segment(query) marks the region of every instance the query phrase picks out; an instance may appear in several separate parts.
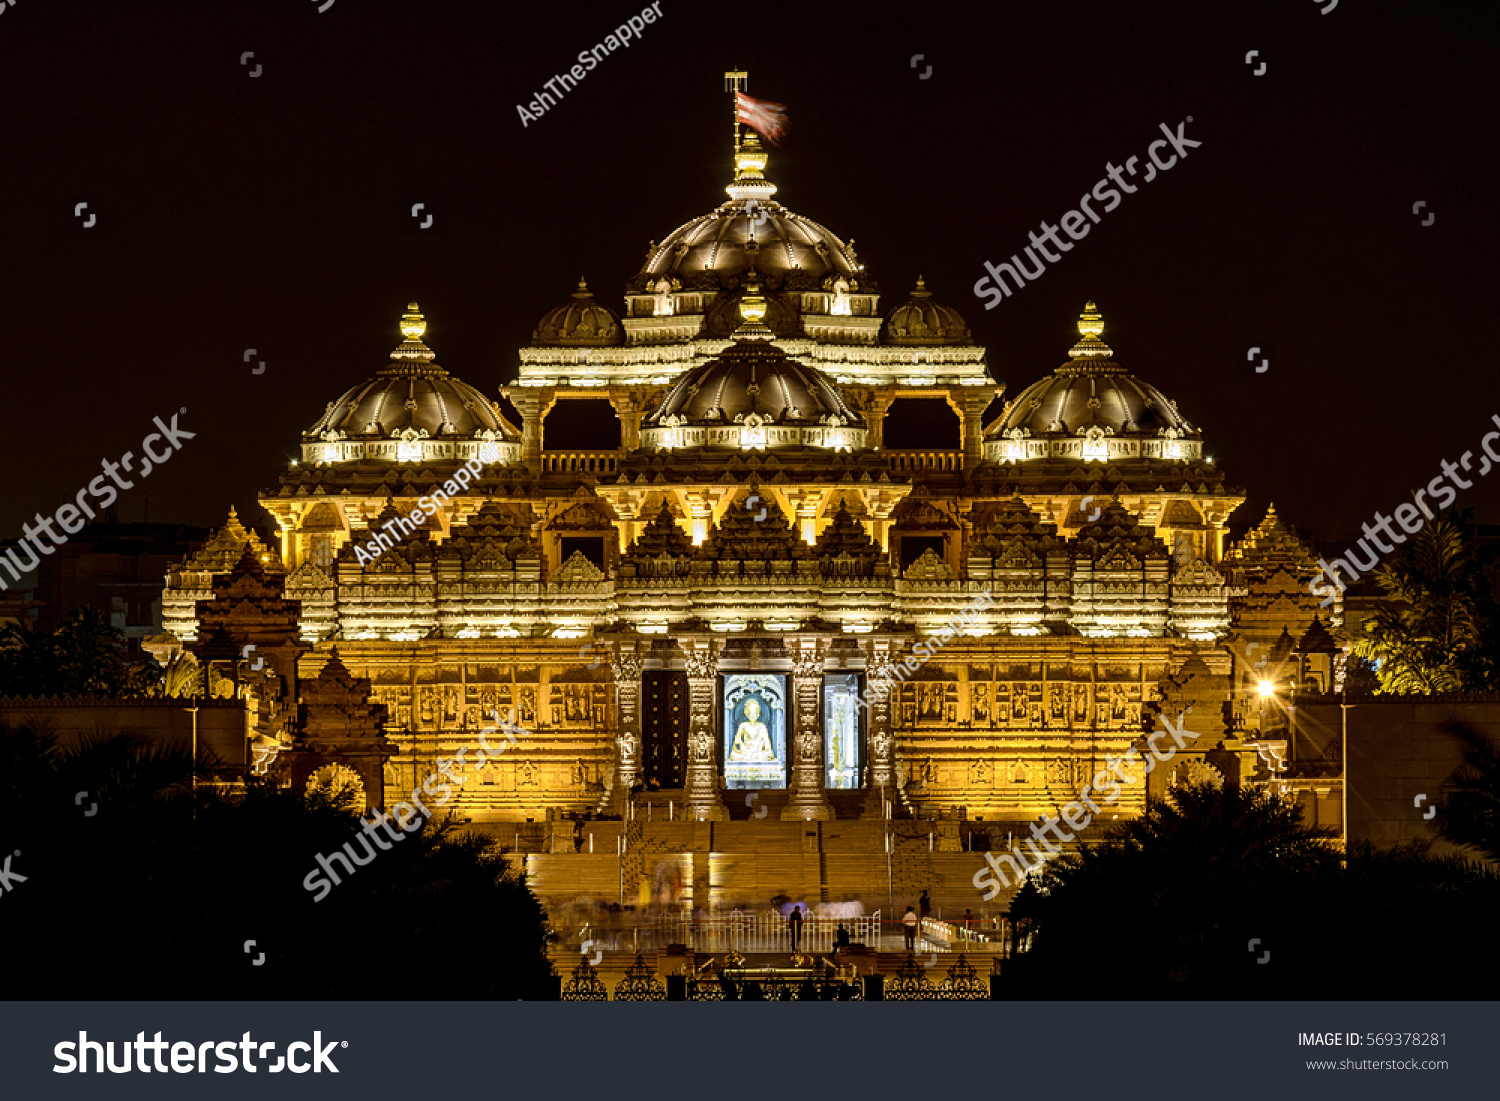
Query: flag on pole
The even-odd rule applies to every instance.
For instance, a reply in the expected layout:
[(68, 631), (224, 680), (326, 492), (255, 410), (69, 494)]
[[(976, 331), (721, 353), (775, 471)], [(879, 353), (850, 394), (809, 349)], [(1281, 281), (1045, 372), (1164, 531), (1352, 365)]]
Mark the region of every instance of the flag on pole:
[(737, 119), (761, 135), (772, 145), (778, 145), (781, 137), (786, 133), (789, 125), (784, 105), (767, 101), (759, 100), (737, 91)]

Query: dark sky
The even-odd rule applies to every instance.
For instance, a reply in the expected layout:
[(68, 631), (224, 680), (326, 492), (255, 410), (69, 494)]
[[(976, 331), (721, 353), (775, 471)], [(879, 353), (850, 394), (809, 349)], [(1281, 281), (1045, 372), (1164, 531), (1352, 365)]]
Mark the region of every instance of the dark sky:
[[(1098, 301), (1117, 360), (1176, 399), (1249, 502), (1235, 520), (1256, 521), (1271, 498), (1294, 524), (1334, 536), (1397, 504), (1481, 438), (1500, 406), (1496, 369), (1495, 52), (1500, 4), (1328, 2), (868, 4), (662, 4), (663, 17), (526, 129), (515, 108), (638, 9), (628, 4), (341, 0), (164, 3), (22, 0), (0, 16), (0, 233), (8, 333), (0, 348), (11, 489), (0, 503), (0, 538), (38, 511), (53, 512), (175, 409), (196, 439), (120, 501), (122, 516), (216, 524), (229, 504), (264, 524), (254, 497), (296, 453), (297, 436), (338, 394), (387, 362), (407, 299), (421, 303), (439, 363), (490, 394), (507, 381), (539, 315), (567, 297), (580, 273), (614, 307), (648, 243), (722, 201), (731, 170), (726, 68), (748, 69), (751, 94), (788, 104), (793, 129), (767, 169), (787, 205), (855, 243), (892, 308), (918, 275), (966, 317), (1011, 395), (1063, 362), (1084, 300)], [(1043, 219), (1055, 223), (1103, 174), (1188, 117), (1198, 149), (1114, 210), (1041, 278), (987, 313), (971, 291), (984, 263), (1020, 250)], [(1459, 497), (1494, 521), (1499, 474)], [(1265, 374), (1245, 360), (1252, 344), (1267, 350)], [(409, 210), (420, 201), (435, 221), (422, 231)]]

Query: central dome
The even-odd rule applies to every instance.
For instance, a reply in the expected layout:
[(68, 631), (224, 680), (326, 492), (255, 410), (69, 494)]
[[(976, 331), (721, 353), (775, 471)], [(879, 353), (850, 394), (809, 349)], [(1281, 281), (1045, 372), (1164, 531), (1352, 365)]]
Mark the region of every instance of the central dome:
[(778, 188), (761, 174), (768, 158), (752, 131), (736, 154), (736, 181), (725, 188), (731, 199), (712, 212), (684, 224), (653, 248), (635, 282), (676, 277), (686, 282), (707, 272), (717, 275), (742, 275), (754, 271), (766, 276), (802, 275), (811, 288), (826, 278), (866, 279), (852, 247), (820, 224), (796, 214), (772, 198)]

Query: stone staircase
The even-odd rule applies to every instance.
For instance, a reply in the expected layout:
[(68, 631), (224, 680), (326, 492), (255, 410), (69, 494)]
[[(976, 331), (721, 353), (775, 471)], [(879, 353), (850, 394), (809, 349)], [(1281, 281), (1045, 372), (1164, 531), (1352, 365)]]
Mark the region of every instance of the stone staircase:
[[(760, 792), (752, 808), (767, 808), (764, 816), (756, 817), (751, 806), (729, 804), (733, 816), (730, 821), (702, 822), (658, 819), (587, 823), (581, 853), (530, 853), (524, 860), (534, 890), (551, 906), (576, 905), (581, 898), (638, 905), (643, 880), (657, 887), (681, 874), (685, 903), (708, 910), (761, 909), (781, 898), (806, 904), (859, 902), (867, 914), (879, 910), (887, 921), (895, 921), (927, 889), (935, 917), (958, 918), (967, 907), (976, 919), (1003, 912), (1013, 891), (1008, 889), (987, 903), (972, 880), (985, 866), (982, 853), (953, 851), (962, 839), (956, 822), (844, 817), (822, 822), (782, 821), (779, 816), (786, 792)], [(627, 842), (622, 871), (616, 845), (622, 829)], [(834, 798), (862, 799), (862, 793), (835, 792)], [(887, 858), (886, 837), (892, 838), (892, 851)], [(588, 838), (593, 838), (594, 853), (588, 853)], [(651, 796), (662, 803), (662, 792)]]

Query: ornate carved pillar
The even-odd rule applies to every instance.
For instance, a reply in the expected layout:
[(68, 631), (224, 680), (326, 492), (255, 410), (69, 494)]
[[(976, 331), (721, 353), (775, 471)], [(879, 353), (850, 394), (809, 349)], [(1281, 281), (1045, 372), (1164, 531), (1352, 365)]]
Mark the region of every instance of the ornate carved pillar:
[(639, 428), (643, 412), (642, 404), (633, 392), (612, 390), (608, 397), (620, 423), (621, 429), (621, 449), (625, 451), (637, 450), (640, 446)]
[(689, 689), (690, 717), (684, 815), (690, 820), (727, 820), (729, 815), (720, 795), (715, 746), (715, 707), (717, 700), (718, 657), (711, 648), (711, 643), (704, 643), (701, 649), (689, 649), (690, 644), (684, 644), (687, 655), (685, 661)]
[(886, 798), (894, 798), (894, 761), (891, 716), (893, 678), (889, 675), (895, 661), (888, 650), (871, 650), (867, 658), (864, 697), (868, 705), (865, 711), (870, 752), (871, 786), (888, 791)]
[(616, 742), (617, 750), (613, 800), (620, 808), (628, 802), (631, 789), (640, 777), (641, 763), (641, 677), (645, 660), (637, 654), (618, 654), (612, 661), (610, 666), (615, 684), (618, 727)]
[(822, 722), (824, 656), (822, 648), (816, 640), (804, 640), (802, 650), (793, 653), (792, 692), (794, 700), (792, 747), (788, 802), (781, 815), (783, 820), (833, 820), (834, 813), (826, 798), (824, 783), (824, 752)]
[(994, 397), (994, 389), (988, 387), (963, 390), (961, 415), (964, 468), (969, 469), (976, 467), (983, 459), (983, 413)]
[(872, 394), (868, 401), (864, 412), (867, 429), (867, 445), (874, 450), (883, 450), (883, 433), (885, 417), (894, 399), (893, 396), (882, 394)]
[(514, 386), (504, 388), (503, 393), (516, 409), (522, 420), (522, 462), (535, 473), (540, 473), (542, 444), (541, 431), (543, 397), (539, 388)]

